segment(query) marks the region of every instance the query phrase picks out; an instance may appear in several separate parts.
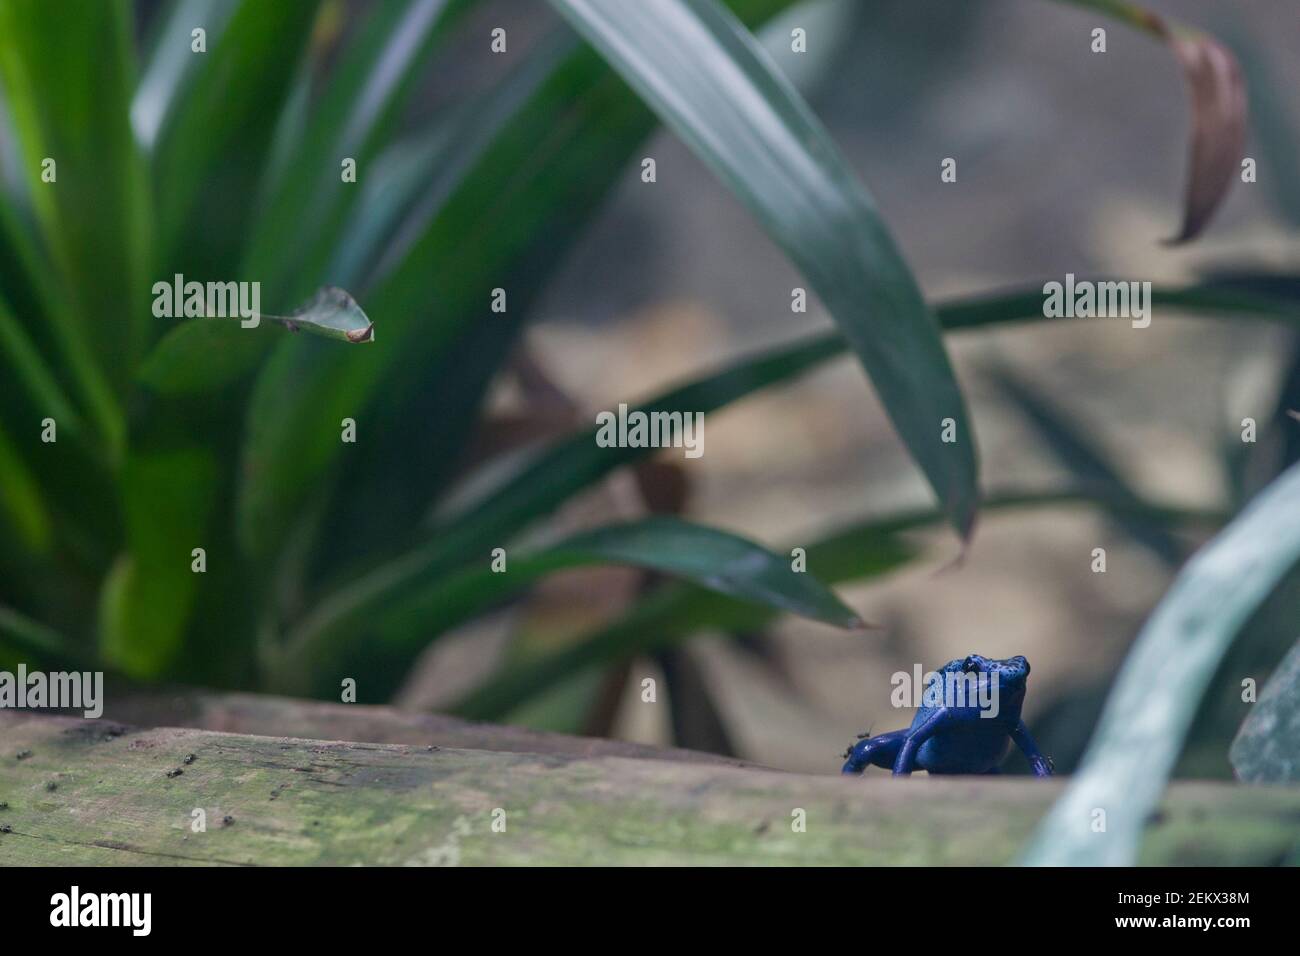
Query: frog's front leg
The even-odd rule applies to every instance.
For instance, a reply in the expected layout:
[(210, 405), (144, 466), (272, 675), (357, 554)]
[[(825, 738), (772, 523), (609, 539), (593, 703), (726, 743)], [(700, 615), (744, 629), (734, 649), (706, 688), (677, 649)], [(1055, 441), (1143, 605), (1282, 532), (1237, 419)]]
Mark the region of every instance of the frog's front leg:
[(1053, 769), (1052, 759), (1041, 753), (1029, 732), (1025, 723), (1022, 719), (1011, 733), (1011, 738), (1028, 759), (1034, 776), (1043, 777), (1052, 775)]
[(916, 754), (922, 744), (953, 719), (953, 711), (947, 708), (939, 708), (919, 725), (908, 730), (893, 767), (893, 776), (905, 776), (910, 774), (914, 768)]
[(886, 733), (861, 740), (846, 752), (847, 760), (842, 769), (843, 774), (861, 774), (869, 765), (887, 768), (892, 766), (909, 730), (904, 729)]

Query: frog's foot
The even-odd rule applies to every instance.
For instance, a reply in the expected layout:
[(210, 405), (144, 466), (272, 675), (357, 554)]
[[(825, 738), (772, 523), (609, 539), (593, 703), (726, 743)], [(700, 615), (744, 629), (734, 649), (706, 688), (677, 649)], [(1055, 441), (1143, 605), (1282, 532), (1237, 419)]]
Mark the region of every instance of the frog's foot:
[(1053, 775), (1054, 769), (1054, 763), (1051, 757), (1044, 755), (1039, 755), (1030, 759), (1030, 764), (1033, 775), (1039, 777), (1045, 777)]
[(1043, 777), (1052, 776), (1054, 769), (1054, 764), (1050, 757), (1044, 754), (1038, 748), (1022, 719), (1011, 733), (1012, 739), (1028, 759), (1033, 775), (1037, 777)]
[(860, 774), (869, 766), (876, 766), (886, 768), (892, 767), (905, 738), (907, 730), (899, 730), (860, 740), (845, 752), (847, 760), (842, 769), (843, 774)]

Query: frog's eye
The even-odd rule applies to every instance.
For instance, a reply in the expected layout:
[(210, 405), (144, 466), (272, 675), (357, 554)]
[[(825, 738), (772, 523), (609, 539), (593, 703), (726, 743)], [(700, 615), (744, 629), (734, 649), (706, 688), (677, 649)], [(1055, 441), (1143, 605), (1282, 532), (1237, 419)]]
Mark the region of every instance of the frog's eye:
[(962, 667), (963, 673), (975, 672), (979, 672), (979, 665), (977, 659), (973, 656), (969, 656), (964, 661)]

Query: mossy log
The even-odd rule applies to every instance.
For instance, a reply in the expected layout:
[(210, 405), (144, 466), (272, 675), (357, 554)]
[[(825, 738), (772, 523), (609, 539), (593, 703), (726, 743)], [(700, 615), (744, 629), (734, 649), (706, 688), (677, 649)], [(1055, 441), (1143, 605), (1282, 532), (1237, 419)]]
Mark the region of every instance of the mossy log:
[[(137, 707), (136, 711), (206, 719), (266, 732), (273, 726), (304, 735), (324, 728), (384, 739), (383, 743), (218, 732), (190, 727), (139, 728), (113, 722), (8, 712), (0, 718), (0, 864), (426, 865), (431, 864), (1001, 864), (1011, 862), (1063, 784), (1026, 778), (891, 779), (882, 773), (859, 779), (788, 773), (660, 752), (649, 756), (632, 745), (593, 741), (345, 706), (212, 697)], [(1300, 843), (1300, 789), (1177, 782), (1147, 830), (1143, 863), (1265, 864), (1287, 861)], [(195, 830), (196, 810), (202, 810), (207, 828)], [(469, 733), (480, 747), (460, 747)], [(604, 749), (634, 747), (631, 755)], [(527, 738), (534, 750), (515, 750)]]
[(742, 761), (703, 752), (674, 748), (661, 748), (617, 740), (576, 736), (465, 720), (445, 715), (401, 710), (390, 707), (332, 703), (258, 694), (185, 691), (174, 694), (128, 697), (109, 705), (105, 716), (120, 723), (141, 727), (184, 727), (241, 734), (359, 742), (434, 745), (446, 748), (531, 753), (558, 753), (582, 756), (610, 756), (751, 766)]

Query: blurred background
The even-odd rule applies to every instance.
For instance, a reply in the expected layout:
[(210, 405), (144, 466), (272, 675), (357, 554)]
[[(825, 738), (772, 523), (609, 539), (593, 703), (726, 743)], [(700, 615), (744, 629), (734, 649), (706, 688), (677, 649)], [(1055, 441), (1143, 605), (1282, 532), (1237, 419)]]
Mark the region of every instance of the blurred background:
[[(941, 527), (905, 533), (915, 558), (837, 592), (874, 627), (854, 634), (790, 616), (654, 634), (655, 621), (622, 632), (638, 650), (570, 667), (542, 693), (465, 711), (461, 706), (502, 672), (523, 673), (624, 616), (664, 581), (644, 570), (567, 570), (445, 634), (437, 617), (343, 618), (350, 657), (336, 662), (322, 640), (318, 671), (300, 680), (278, 640), (309, 628), (354, 579), (429, 543), (538, 451), (624, 402), (634, 404), (752, 353), (835, 328), (810, 288), (807, 313), (791, 312), (791, 289), (809, 286), (738, 199), (679, 140), (661, 129), (627, 158), (620, 153), (649, 116), (594, 57), (548, 62), (548, 45), (568, 30), (545, 2), (403, 2), (446, 19), (420, 37), (435, 55), (392, 62), (411, 84), (365, 116), (358, 189), (339, 185), (332, 148), (348, 148), (359, 83), (335, 82), (341, 64), (382, 77), (401, 30), (396, 5), (345, 0), (272, 7), (226, 0), (127, 3), (69, 40), (48, 8), (24, 0), (11, 19), (30, 33), (0, 38), (0, 212), (36, 236), (29, 262), (0, 271), (0, 293), (41, 349), (57, 352), (44, 314), (60, 315), (59, 283), (20, 274), (70, 235), (84, 273), (65, 277), (88, 316), (123, 257), (144, 276), (265, 277), (267, 311), (286, 310), (322, 283), (346, 285), (375, 321), (375, 345), (357, 348), (275, 330), (257, 341), (153, 325), (137, 355), (111, 340), (101, 356), (114, 373), (105, 418), (122, 432), (53, 464), (57, 543), (38, 561), (0, 546), (0, 602), (41, 625), (25, 629), (53, 648), (45, 623), (138, 681), (337, 696), (339, 674), (359, 677), (364, 699), (565, 731), (708, 750), (790, 770), (835, 772), (855, 735), (905, 727), (912, 714), (890, 707), (891, 675), (974, 653), (1032, 661), (1026, 720), (1061, 771), (1075, 767), (1126, 650), (1185, 557), (1300, 452), (1300, 357), (1292, 326), (1186, 315), (1159, 305), (1145, 330), (1119, 319), (1016, 323), (944, 335), (976, 429), (986, 496), (1091, 485), (1204, 517), (1170, 526), (1074, 503), (985, 509), (970, 549)], [(1236, 182), (1205, 233), (1182, 247), (1164, 245), (1180, 224), (1190, 125), (1185, 77), (1165, 45), (1090, 10), (1045, 0), (815, 0), (786, 8), (757, 33), (772, 59), (806, 98), (869, 191), (932, 304), (1062, 280), (1069, 273), (1179, 286), (1235, 270), (1284, 276), (1271, 291), (1300, 296), (1300, 181), (1296, 181), (1300, 23), (1293, 0), (1148, 0), (1146, 7), (1209, 31), (1234, 50), (1249, 81), (1255, 183)], [(705, 416), (704, 456), (658, 455), (649, 467), (619, 469), (537, 524), (505, 522), (512, 549), (655, 511), (733, 531), (784, 555), (859, 522), (930, 508), (934, 499), (855, 359), (845, 356)], [(1242, 678), (1263, 682), (1296, 638), (1296, 572), (1240, 637), (1210, 687), (1178, 772), (1230, 777), (1227, 748), (1243, 717)], [(128, 124), (142, 99), (124, 80), (116, 120), (97, 107), (76, 118), (66, 106), (137, 73), (169, 82), (150, 139)], [(33, 174), (46, 125), (63, 136), (62, 183), (84, 177), (86, 203), (44, 209)], [(123, 220), (100, 194), (131, 180), (94, 166), (111, 149), (144, 186), (120, 190), (155, 230), (152, 243), (117, 243)], [(214, 23), (209, 59), (166, 68), (167, 37), (189, 44), (190, 10)], [(103, 27), (135, 42), (120, 71), (81, 74)], [(524, 330), (484, 310), (489, 290), (522, 285)], [(371, 444), (358, 456), (339, 450), (337, 420), (354, 413)], [(447, 575), (486, 552), (473, 529), (435, 571)], [(214, 570), (198, 589), (185, 559), (194, 540), (210, 541)], [(549, 83), (532, 85), (506, 113), (492, 95), (545, 67)], [(578, 131), (538, 157), (530, 121)], [(20, 389), (0, 380), (16, 433), (42, 413), (8, 402)], [(590, 223), (578, 228), (613, 162), (621, 172)], [(495, 213), (499, 181), (518, 174), (506, 192), (521, 208)], [(506, 29), (507, 52), (484, 54), (492, 29)], [(77, 245), (83, 218), (109, 240)], [(957, 182), (940, 182), (941, 162), (956, 159)], [(1240, 440), (1245, 417), (1258, 422), (1258, 442)], [(793, 28), (806, 30), (807, 53), (791, 52)], [(642, 182), (640, 158), (655, 158), (656, 181)], [(1090, 50), (1096, 26), (1107, 30), (1107, 52)], [(148, 305), (109, 301), (129, 320)], [(221, 47), (219, 20), (245, 47)], [(111, 133), (95, 144), (74, 119)], [(26, 444), (13, 457), (50, 466)], [(749, 19), (781, 4), (746, 2)]]
[[(817, 0), (783, 15), (759, 34), (770, 53), (806, 96), (876, 198), (931, 302), (1054, 279), (1101, 274), (1179, 285), (1210, 265), (1297, 268), (1295, 152), (1277, 152), (1300, 123), (1291, 91), (1300, 86), (1300, 18), (1288, 2), (1152, 2), (1148, 8), (1205, 28), (1233, 46), (1269, 111), (1253, 115), (1248, 153), (1260, 162), (1259, 183), (1235, 187), (1202, 239), (1177, 249), (1160, 244), (1177, 229), (1190, 121), (1181, 72), (1157, 42), (1086, 12), (1028, 0)], [(707, 635), (659, 658), (638, 658), (619, 676), (586, 675), (511, 716), (529, 724), (722, 751), (783, 769), (832, 771), (856, 733), (905, 727), (911, 715), (889, 706), (890, 675), (966, 655), (1027, 655), (1034, 668), (1025, 713), (1042, 746), (1067, 771), (1078, 758), (1120, 660), (1177, 567), (1095, 510), (1063, 507), (984, 514), (965, 561), (948, 569), (960, 546), (946, 531), (921, 535), (925, 558), (842, 594), (881, 630), (855, 635), (790, 617), (761, 635)], [(657, 161), (658, 183), (644, 184), (633, 167), (539, 303), (528, 341), (557, 384), (588, 414), (650, 395), (742, 352), (833, 326), (815, 301), (805, 316), (790, 313), (790, 289), (806, 284), (746, 211), (672, 134), (660, 131), (643, 152)], [(1149, 329), (1103, 320), (952, 334), (946, 338), (975, 417), (986, 489), (1069, 485), (1071, 472), (987, 372), (1007, 367), (1058, 402), (1135, 489), (1152, 499), (1209, 510), (1233, 507), (1225, 442), (1239, 442), (1241, 418), (1273, 419), (1295, 336), (1280, 327), (1180, 316), (1159, 308)], [(706, 415), (706, 454), (686, 464), (688, 515), (774, 544), (796, 544), (849, 521), (927, 503), (930, 495), (854, 361), (844, 357), (797, 383)], [(1229, 776), (1226, 747), (1242, 717), (1240, 677), (1260, 680), (1298, 634), (1292, 619), (1268, 624), (1213, 684), (1182, 771), (1200, 776)], [(412, 706), (438, 707), (488, 669), (518, 619), (490, 620), (438, 648), (400, 698)], [(527, 626), (562, 641), (576, 611), (622, 572), (574, 573), (547, 584), (529, 607)], [(500, 3), (483, 20), (542, 34), (548, 11)], [(658, 707), (641, 703), (641, 680), (667, 672), (669, 693), (708, 698)], [(809, 31), (808, 54), (791, 53), (788, 33), (797, 25)], [(1092, 54), (1087, 40), (1095, 25), (1107, 27), (1108, 53)], [(958, 159), (958, 183), (939, 182), (944, 157)], [(1107, 573), (1091, 572), (1096, 547), (1107, 549)]]

